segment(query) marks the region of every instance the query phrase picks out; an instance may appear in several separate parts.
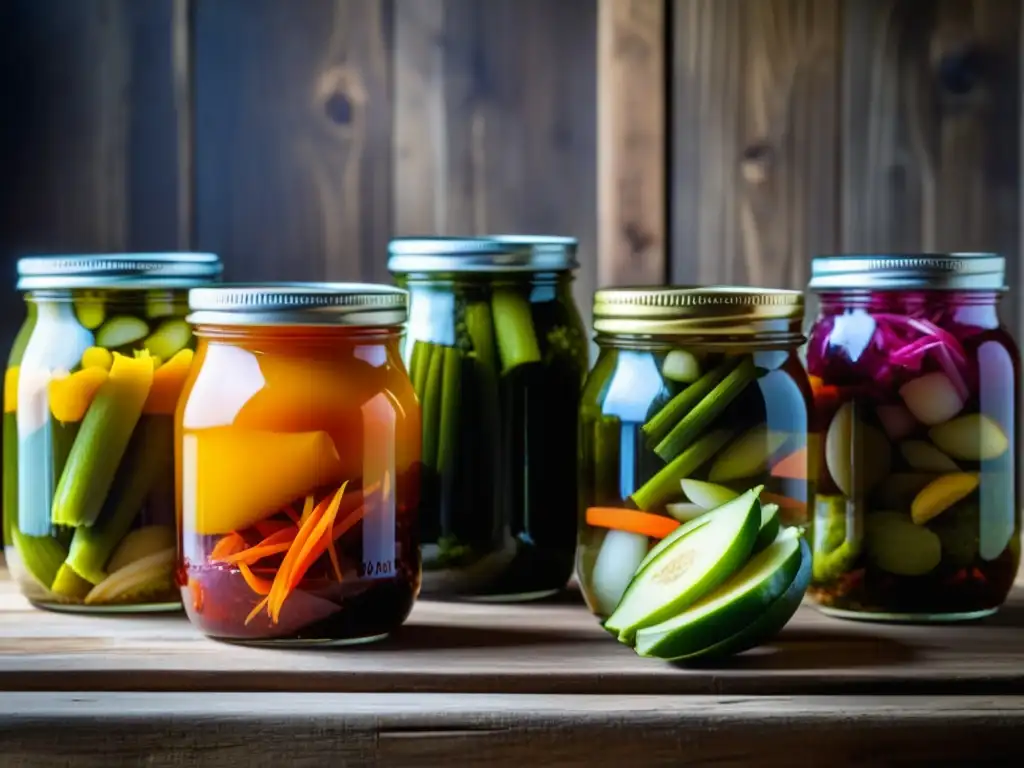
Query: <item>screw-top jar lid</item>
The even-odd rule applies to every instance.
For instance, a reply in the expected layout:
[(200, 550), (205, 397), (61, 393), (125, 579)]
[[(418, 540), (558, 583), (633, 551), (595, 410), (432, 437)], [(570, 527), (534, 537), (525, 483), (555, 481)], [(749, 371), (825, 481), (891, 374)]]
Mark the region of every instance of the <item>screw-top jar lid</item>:
[(17, 260), (18, 290), (70, 289), (118, 289), (187, 288), (218, 281), (223, 269), (220, 259), (213, 253), (170, 252), (166, 253), (128, 253), (28, 256)]
[(593, 308), (593, 323), (595, 331), (601, 334), (639, 336), (678, 336), (709, 337), (710, 341), (729, 339), (730, 343), (791, 346), (803, 343), (804, 337), (801, 331), (804, 309), (803, 295), (799, 291), (732, 286), (693, 287), (689, 286), (662, 286), (656, 287), (624, 287), (600, 289), (595, 294)]
[(275, 283), (271, 284), (234, 284), (191, 289), (189, 293), (189, 306), (192, 312), (187, 319), (194, 324), (265, 326), (280, 325), (400, 326), (407, 320), (407, 291), (393, 286), (357, 283)]
[(410, 237), (393, 239), (389, 244), (388, 268), (392, 273), (403, 274), (420, 272), (437, 273), (467, 273), (569, 271), (579, 268), (576, 256), (578, 243), (575, 238), (555, 236), (513, 235), (491, 235), (479, 237)]
[(1003, 291), (1007, 288), (1005, 282), (1005, 257), (992, 253), (910, 253), (906, 254), (872, 254), (822, 255), (812, 259), (809, 290), (820, 292), (835, 290), (974, 290)]

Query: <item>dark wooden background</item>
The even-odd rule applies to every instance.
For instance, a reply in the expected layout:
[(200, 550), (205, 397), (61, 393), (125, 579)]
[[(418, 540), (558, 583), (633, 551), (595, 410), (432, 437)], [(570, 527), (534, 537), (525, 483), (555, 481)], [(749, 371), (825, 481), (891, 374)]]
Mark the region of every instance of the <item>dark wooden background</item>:
[(1021, 1), (1017, 0), (286, 0), (1, 0), (0, 5), (0, 262), (0, 351), (5, 349), (23, 313), (12, 287), (15, 257), (25, 253), (193, 248), (216, 251), (225, 259), (228, 279), (386, 279), (385, 245), (399, 234), (522, 231), (574, 234), (581, 239), (583, 265), (576, 290), (585, 310), (595, 285), (619, 282), (735, 282), (802, 288), (813, 252), (861, 249), (997, 249), (1011, 257), (1013, 287), (1019, 285)]

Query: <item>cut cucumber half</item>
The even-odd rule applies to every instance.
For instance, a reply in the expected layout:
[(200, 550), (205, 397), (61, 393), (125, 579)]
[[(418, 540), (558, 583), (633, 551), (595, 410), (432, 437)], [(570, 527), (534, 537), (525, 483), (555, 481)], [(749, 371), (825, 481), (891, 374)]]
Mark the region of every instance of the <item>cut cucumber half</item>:
[(680, 503), (667, 503), (665, 508), (670, 516), (681, 523), (689, 522), (707, 513), (709, 511), (698, 504), (682, 502)]
[(761, 510), (761, 522), (759, 531), (752, 550), (753, 555), (767, 548), (778, 536), (780, 529), (780, 518), (779, 513), (780, 509), (777, 504), (770, 503), (762, 505)]
[(192, 336), (191, 326), (185, 321), (178, 319), (164, 320), (152, 334), (147, 337), (143, 343), (143, 347), (156, 357), (165, 362), (187, 346)]
[(132, 344), (146, 337), (149, 333), (149, 328), (146, 322), (133, 316), (116, 316), (104, 323), (96, 333), (95, 344), (108, 349), (113, 349)]
[(637, 574), (645, 568), (663, 551), (669, 546), (680, 538), (690, 534), (702, 527), (711, 521), (712, 516), (705, 514), (682, 525), (674, 531), (668, 536), (658, 542), (648, 553), (637, 569)]
[(758, 497), (763, 487), (758, 486), (717, 510), (708, 523), (675, 540), (639, 569), (614, 613), (605, 623), (605, 629), (618, 633), (620, 641), (630, 643), (638, 629), (661, 623), (697, 601), (736, 572), (750, 555), (760, 527), (761, 513)]
[(737, 492), (727, 487), (709, 482), (691, 479), (684, 479), (680, 481), (682, 490), (689, 501), (708, 511), (715, 509), (731, 501), (739, 496)]
[(677, 658), (672, 660), (679, 662), (710, 661), (736, 655), (769, 642), (787, 625), (801, 605), (810, 581), (812, 570), (812, 557), (810, 548), (805, 538), (801, 537), (800, 542), (801, 551), (799, 568), (795, 577), (780, 598), (774, 601), (764, 613), (745, 628), (729, 638), (687, 656)]
[(688, 609), (666, 621), (640, 628), (636, 633), (636, 651), (639, 655), (672, 659), (696, 653), (735, 635), (760, 617), (776, 601), (782, 596), (793, 582), (800, 567), (802, 550), (799, 532), (793, 528), (781, 533), (771, 545), (753, 558), (727, 581)]
[(725, 483), (751, 477), (766, 472), (770, 458), (780, 451), (789, 438), (789, 433), (769, 430), (767, 424), (761, 424), (751, 429), (725, 448), (715, 459), (708, 474), (709, 481), (716, 483)]

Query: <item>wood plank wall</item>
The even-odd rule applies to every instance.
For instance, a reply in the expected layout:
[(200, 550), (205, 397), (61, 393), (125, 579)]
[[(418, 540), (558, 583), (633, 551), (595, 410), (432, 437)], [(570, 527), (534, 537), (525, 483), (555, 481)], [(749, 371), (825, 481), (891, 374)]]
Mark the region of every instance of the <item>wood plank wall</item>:
[(0, 351), (5, 350), (22, 314), (11, 288), (15, 256), (28, 252), (200, 248), (221, 253), (230, 279), (387, 279), (383, 252), (389, 236), (422, 232), (532, 231), (574, 233), (583, 245), (577, 296), (586, 311), (595, 285), (630, 282), (735, 282), (802, 288), (813, 252), (864, 249), (996, 249), (1010, 256), (1012, 283), (1019, 289), (1021, 0), (431, 0), (8, 0), (0, 5), (0, 81), (5, 103), (0, 129)]

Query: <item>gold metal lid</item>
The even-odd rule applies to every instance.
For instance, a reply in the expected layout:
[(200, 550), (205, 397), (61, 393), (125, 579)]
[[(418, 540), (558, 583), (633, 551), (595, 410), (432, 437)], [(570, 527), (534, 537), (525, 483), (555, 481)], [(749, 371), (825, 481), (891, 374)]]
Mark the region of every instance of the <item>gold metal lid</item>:
[(755, 343), (776, 346), (797, 346), (805, 340), (801, 330), (804, 312), (804, 297), (800, 291), (732, 286), (651, 286), (647, 287), (624, 287), (600, 289), (595, 294), (593, 307), (594, 329), (598, 334), (664, 337), (684, 336), (705, 339), (710, 343), (722, 342)]

